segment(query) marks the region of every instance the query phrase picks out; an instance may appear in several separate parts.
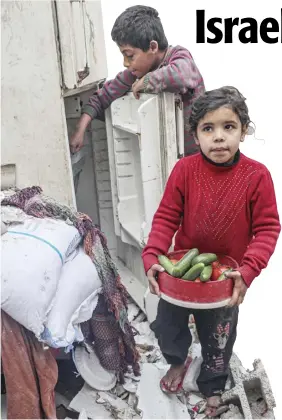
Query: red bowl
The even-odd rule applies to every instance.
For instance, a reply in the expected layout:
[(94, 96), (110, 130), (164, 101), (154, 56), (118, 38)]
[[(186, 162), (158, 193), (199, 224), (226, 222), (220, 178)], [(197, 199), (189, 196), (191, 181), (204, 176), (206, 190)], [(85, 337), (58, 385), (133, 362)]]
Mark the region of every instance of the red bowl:
[[(167, 272), (161, 272), (158, 277), (158, 281), (162, 298), (167, 301), (178, 306), (196, 309), (211, 309), (226, 306), (231, 299), (233, 288), (233, 280), (228, 278), (220, 281), (199, 282), (187, 281), (170, 276)], [(222, 255), (217, 255), (219, 263), (237, 269), (238, 265), (234, 259), (228, 256)], [(175, 252), (169, 253), (168, 257), (179, 261), (189, 250), (182, 250)]]

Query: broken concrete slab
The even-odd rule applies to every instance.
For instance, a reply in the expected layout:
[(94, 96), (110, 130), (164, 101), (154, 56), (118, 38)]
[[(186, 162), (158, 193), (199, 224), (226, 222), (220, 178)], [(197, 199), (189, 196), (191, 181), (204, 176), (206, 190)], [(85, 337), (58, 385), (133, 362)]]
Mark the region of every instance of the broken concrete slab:
[(176, 395), (167, 395), (162, 392), (159, 385), (161, 379), (165, 374), (168, 368), (168, 366), (164, 369), (158, 369), (155, 364), (147, 363), (143, 363), (142, 370), (141, 379), (138, 386), (137, 395), (139, 400), (138, 404), (138, 408), (142, 413), (142, 419), (189, 419), (190, 417), (188, 411), (187, 406), (180, 402)]
[(150, 345), (157, 346), (157, 340), (153, 331), (151, 330), (150, 325), (147, 321), (138, 322), (135, 321), (131, 324), (138, 333), (135, 337), (136, 343), (139, 344), (145, 344)]
[(145, 312), (147, 316), (149, 323), (152, 323), (156, 318), (157, 314), (157, 310), (159, 301), (159, 297), (158, 296), (151, 293), (149, 288), (147, 288), (145, 293), (144, 296), (144, 304)]
[(73, 410), (79, 413), (83, 410), (85, 410), (88, 418), (93, 419), (106, 419), (113, 418), (103, 404), (99, 404), (96, 402), (97, 396), (97, 391), (94, 390), (89, 386), (86, 383), (81, 390), (74, 398), (69, 405), (69, 409)]
[(229, 410), (221, 415), (220, 418), (223, 419), (244, 419), (244, 418), (243, 414), (242, 414), (237, 406), (230, 404), (229, 406)]
[(129, 394), (128, 401), (128, 405), (135, 410), (137, 409), (138, 401), (138, 399), (136, 395), (134, 394)]
[[(223, 402), (236, 401), (240, 404), (245, 419), (261, 418), (274, 419), (273, 409), (276, 405), (269, 381), (261, 360), (255, 360), (253, 364), (254, 369), (251, 371), (246, 371), (243, 367), (237, 355), (233, 354), (230, 361), (230, 366), (232, 381), (234, 385), (231, 389), (226, 391), (222, 396)], [(256, 400), (253, 393), (258, 391), (262, 394)], [(264, 407), (261, 401), (264, 401), (266, 405)]]
[(109, 393), (99, 391), (98, 394), (97, 393), (99, 399), (105, 401), (103, 402), (108, 402), (111, 406), (118, 410), (128, 409), (128, 405), (125, 401), (118, 397), (114, 395), (110, 395)]
[(140, 313), (141, 309), (132, 302), (129, 302), (128, 305), (128, 311), (127, 315), (128, 317), (128, 321), (131, 323), (136, 320), (136, 319)]
[(125, 383), (123, 384), (123, 388), (130, 393), (135, 394), (137, 392), (137, 388), (138, 382), (131, 380), (132, 379), (125, 378)]
[[(193, 317), (189, 321), (189, 326), (194, 341), (187, 354), (194, 360), (194, 369), (188, 368), (187, 375), (189, 392), (185, 392), (181, 395), (167, 395), (162, 392), (159, 386), (160, 379), (165, 374), (169, 367), (162, 356), (156, 339), (148, 321), (144, 320), (144, 314), (131, 302), (130, 307), (130, 316), (131, 324), (137, 333), (136, 337), (137, 348), (141, 356), (141, 377), (135, 377), (131, 368), (125, 375), (125, 385), (118, 384), (110, 391), (100, 392), (85, 385), (81, 395), (86, 391), (87, 396), (79, 396), (78, 401), (73, 400), (68, 407), (80, 413), (85, 408), (88, 418), (130, 419), (134, 420), (139, 418), (148, 419), (187, 419), (191, 418), (195, 419), (206, 418), (204, 411), (206, 402), (204, 398), (198, 391), (196, 381), (202, 360), (201, 349)], [(223, 397), (228, 401), (229, 406), (222, 407), (222, 411), (218, 413), (217, 418), (232, 418), (236, 419), (247, 418), (274, 418), (272, 409), (265, 411), (267, 407), (262, 392), (255, 392), (262, 387), (261, 377), (257, 378), (258, 372), (248, 372), (238, 359), (234, 367), (234, 355), (231, 362), (231, 374)], [(244, 391), (252, 417), (243, 411), (244, 402), (238, 397), (243, 393), (242, 386)], [(264, 371), (260, 361), (255, 362), (257, 370)], [(264, 387), (266, 396), (270, 388)], [(240, 383), (239, 392), (236, 387)], [(272, 392), (270, 396), (270, 407)], [(227, 412), (222, 413), (223, 409)]]
[(123, 400), (126, 400), (129, 396), (129, 392), (125, 390), (121, 384), (117, 384), (116, 386), (111, 392), (115, 395)]
[(81, 420), (86, 420), (88, 419), (86, 410), (84, 408), (80, 413), (78, 419)]
[(197, 379), (199, 375), (203, 359), (201, 353), (201, 346), (199, 342), (194, 341), (191, 346), (188, 353), (189, 356), (192, 360), (186, 373), (184, 378), (183, 385), (183, 389), (188, 392), (195, 392), (199, 391), (197, 383)]
[(112, 394), (104, 392), (98, 392), (98, 398), (95, 402), (102, 403), (111, 414), (113, 418), (123, 419), (125, 420), (136, 419), (141, 418), (136, 410), (131, 407), (123, 400)]

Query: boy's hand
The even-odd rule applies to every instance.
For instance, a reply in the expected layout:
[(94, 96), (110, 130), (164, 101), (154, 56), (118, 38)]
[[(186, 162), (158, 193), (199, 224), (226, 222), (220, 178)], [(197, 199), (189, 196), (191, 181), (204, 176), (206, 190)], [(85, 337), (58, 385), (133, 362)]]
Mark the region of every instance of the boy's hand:
[(135, 98), (138, 99), (140, 98), (140, 93), (138, 93), (144, 89), (143, 83), (144, 81), (144, 77), (143, 77), (140, 79), (135, 81), (132, 86), (132, 90)]
[(75, 154), (76, 153), (82, 148), (84, 139), (84, 132), (81, 130), (76, 130), (74, 134), (71, 136), (70, 141), (70, 147), (71, 153)]
[(164, 272), (164, 268), (157, 264), (155, 264), (148, 270), (147, 275), (147, 279), (148, 277), (150, 292), (153, 294), (157, 294), (155, 295), (160, 296), (160, 292), (158, 282), (157, 284), (156, 276), (158, 272)]
[(80, 118), (76, 127), (76, 130), (70, 139), (70, 148), (72, 154), (76, 153), (82, 148), (84, 139), (85, 132), (92, 119), (88, 114), (83, 113)]
[(226, 277), (229, 278), (233, 279), (234, 283), (234, 285), (232, 297), (228, 305), (229, 306), (235, 306), (235, 305), (239, 306), (244, 300), (244, 298), (248, 288), (243, 279), (239, 271), (231, 271), (227, 273), (226, 272)]

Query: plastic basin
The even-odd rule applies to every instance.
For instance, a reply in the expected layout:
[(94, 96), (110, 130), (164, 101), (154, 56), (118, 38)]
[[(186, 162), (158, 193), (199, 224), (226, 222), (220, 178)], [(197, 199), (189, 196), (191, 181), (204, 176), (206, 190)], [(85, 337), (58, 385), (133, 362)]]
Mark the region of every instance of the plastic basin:
[[(158, 274), (158, 281), (161, 294), (161, 298), (175, 305), (195, 309), (212, 309), (222, 307), (227, 305), (231, 298), (233, 289), (233, 279), (226, 279), (219, 281), (200, 282), (188, 281), (173, 277), (165, 272), (163, 272)], [(230, 266), (234, 269), (238, 268), (237, 262), (229, 256), (217, 254), (219, 263)], [(181, 259), (189, 250), (183, 250), (175, 252), (169, 253), (168, 257), (177, 260)]]

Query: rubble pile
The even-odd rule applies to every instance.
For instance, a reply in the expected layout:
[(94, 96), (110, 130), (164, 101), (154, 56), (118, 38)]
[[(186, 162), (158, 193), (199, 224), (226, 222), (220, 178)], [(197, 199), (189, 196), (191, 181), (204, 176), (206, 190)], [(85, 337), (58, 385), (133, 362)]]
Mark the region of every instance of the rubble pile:
[[(161, 354), (156, 338), (151, 330), (145, 314), (131, 301), (128, 308), (129, 317), (135, 336), (136, 343), (141, 359), (141, 377), (136, 377), (130, 370), (125, 376), (125, 383), (116, 385), (113, 389), (100, 391), (92, 388), (85, 382), (81, 390), (69, 403), (67, 409), (80, 414), (79, 418), (120, 419), (200, 419), (208, 418), (204, 415), (206, 402), (204, 398), (197, 390), (196, 379), (201, 363), (200, 344), (198, 340), (195, 325), (192, 318), (189, 325), (193, 338), (193, 343), (189, 351), (192, 361), (183, 384), (184, 392), (180, 395), (166, 395), (160, 390), (159, 381), (169, 367)], [(219, 408), (216, 419), (242, 419), (246, 418), (263, 419), (274, 419), (273, 408), (275, 404), (267, 378), (260, 361), (254, 362), (254, 371), (249, 372), (245, 370), (237, 356), (233, 354), (230, 366), (230, 377), (226, 386), (226, 391), (223, 395), (224, 405)], [(241, 385), (245, 393), (242, 399)]]

